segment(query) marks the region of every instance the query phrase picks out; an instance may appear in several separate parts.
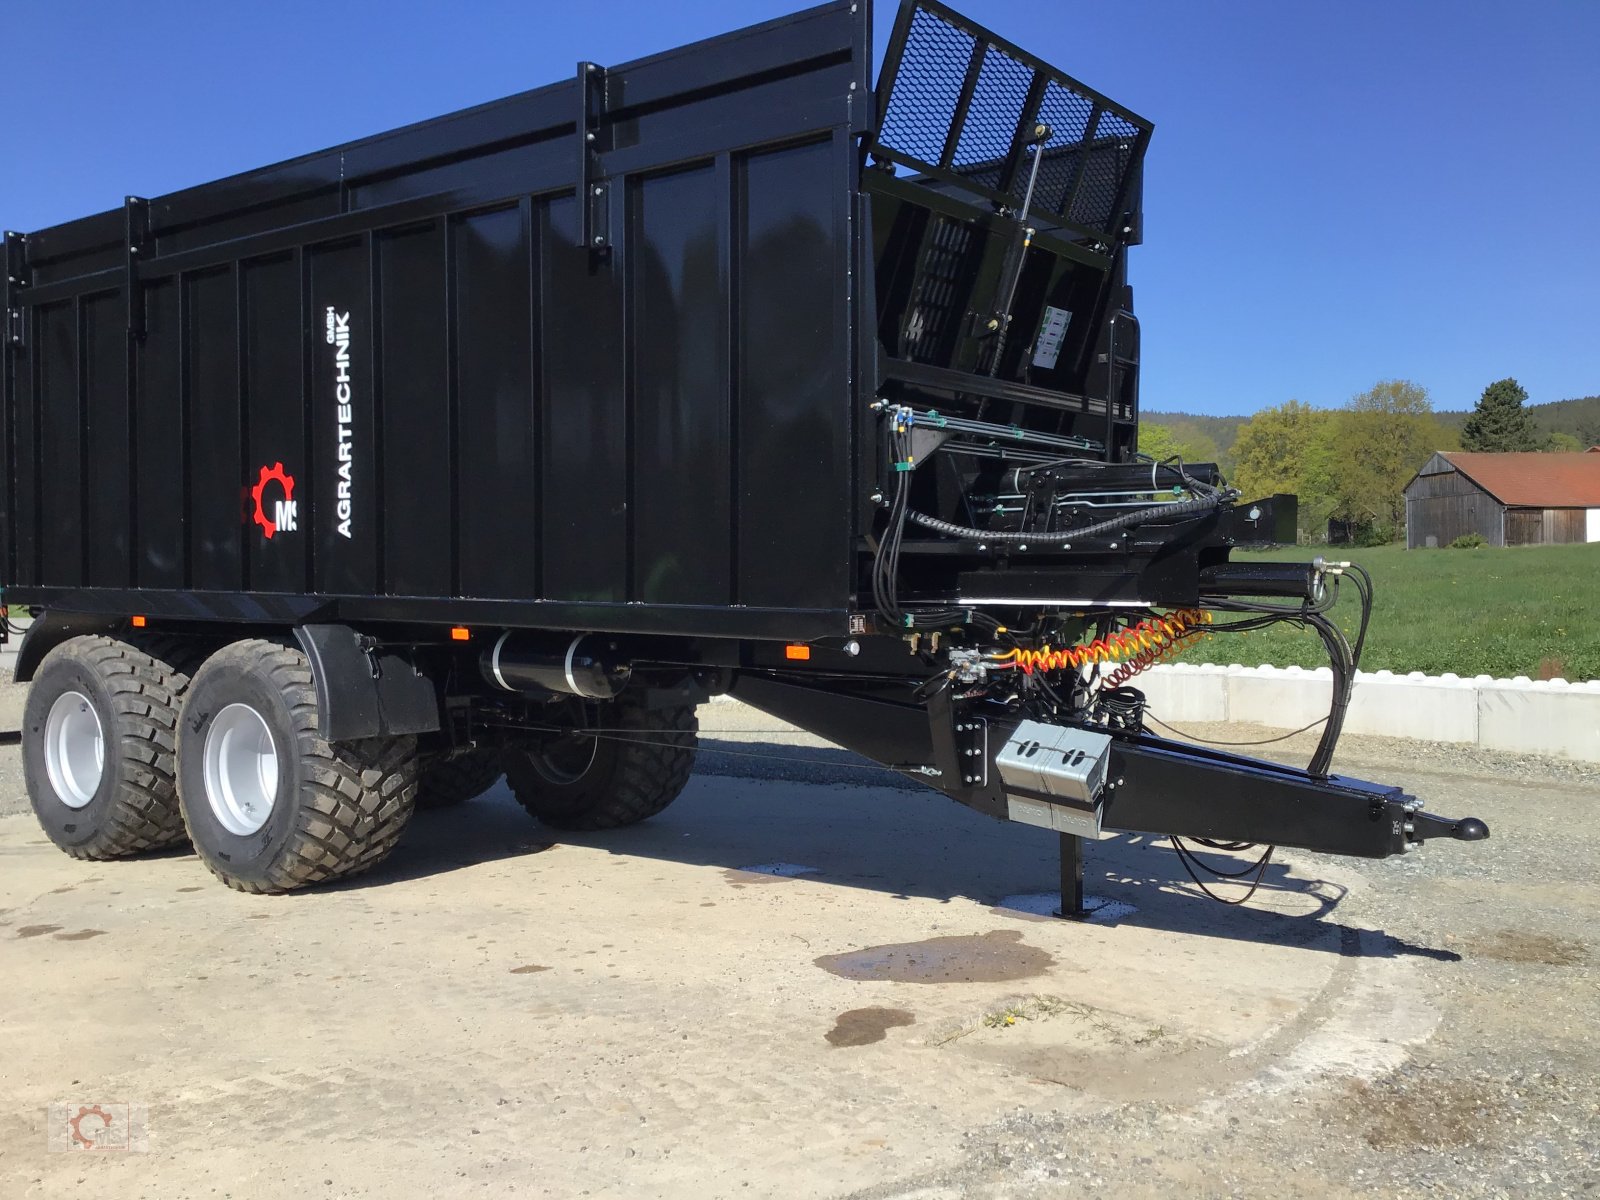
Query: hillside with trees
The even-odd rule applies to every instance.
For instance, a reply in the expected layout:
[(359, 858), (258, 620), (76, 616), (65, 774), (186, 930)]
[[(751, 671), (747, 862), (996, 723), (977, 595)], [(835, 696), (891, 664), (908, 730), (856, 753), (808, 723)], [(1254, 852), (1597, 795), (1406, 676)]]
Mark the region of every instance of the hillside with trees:
[[(1600, 444), (1600, 395), (1525, 406), (1541, 436), (1540, 449), (1577, 450)], [(1219, 459), (1185, 457), (1191, 461), (1221, 461), (1225, 467), (1232, 465), (1234, 445), (1240, 428), (1252, 418), (1244, 415), (1213, 416), (1176, 411), (1149, 410), (1141, 413), (1141, 424), (1172, 429), (1181, 441), (1213, 446)], [(1435, 417), (1443, 426), (1459, 433), (1473, 410), (1436, 411)], [(1552, 435), (1563, 435), (1553, 442)]]
[(1406, 380), (1383, 381), (1338, 409), (1320, 409), (1293, 399), (1251, 417), (1212, 417), (1158, 410), (1141, 414), (1141, 450), (1162, 459), (1178, 455), (1188, 462), (1219, 462), (1230, 481), (1250, 497), (1290, 492), (1300, 498), (1300, 530), (1303, 541), (1324, 539), (1331, 521), (1348, 525), (1362, 541), (1377, 543), (1398, 536), (1404, 523), (1403, 488), (1432, 452), (1453, 449), (1571, 451), (1600, 443), (1600, 396), (1527, 406), (1525, 390), (1512, 378), (1489, 384), (1473, 411), (1435, 413), (1426, 390)]

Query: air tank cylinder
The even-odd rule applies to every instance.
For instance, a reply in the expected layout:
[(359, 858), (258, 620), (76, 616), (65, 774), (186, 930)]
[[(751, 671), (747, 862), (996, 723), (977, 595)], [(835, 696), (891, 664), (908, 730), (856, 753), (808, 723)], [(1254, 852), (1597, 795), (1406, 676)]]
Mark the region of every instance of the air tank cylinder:
[(592, 700), (613, 700), (625, 687), (631, 674), (631, 666), (619, 658), (612, 648), (591, 634), (561, 635), (506, 630), (482, 657), (479, 668), (492, 685), (510, 692), (568, 694)]

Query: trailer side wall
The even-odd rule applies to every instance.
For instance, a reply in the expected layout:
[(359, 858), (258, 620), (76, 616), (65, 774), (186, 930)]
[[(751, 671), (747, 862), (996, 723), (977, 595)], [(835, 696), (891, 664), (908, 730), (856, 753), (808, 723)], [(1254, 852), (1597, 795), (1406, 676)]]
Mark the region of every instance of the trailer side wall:
[(867, 6), (840, 3), (601, 73), (594, 151), (582, 167), (578, 136), (586, 91), (581, 78), (307, 158), (7, 242), (22, 270), (5, 299), (17, 315), (5, 358), (4, 574), (9, 599), (77, 610), (280, 620), (445, 619), (584, 628), (785, 638), (845, 632), (859, 479), (855, 479), (856, 137), (871, 122)]

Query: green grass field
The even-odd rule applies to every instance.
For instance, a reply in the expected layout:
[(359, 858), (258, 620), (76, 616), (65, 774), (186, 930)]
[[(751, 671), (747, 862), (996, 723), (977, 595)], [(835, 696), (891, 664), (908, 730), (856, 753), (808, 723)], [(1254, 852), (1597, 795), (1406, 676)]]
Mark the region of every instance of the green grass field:
[[(1240, 552), (1234, 557), (1279, 560), (1324, 557), (1358, 561), (1374, 575), (1376, 601), (1361, 669), (1504, 677), (1554, 675), (1573, 681), (1600, 679), (1600, 544), (1465, 550), (1405, 550), (1401, 548), (1287, 547), (1268, 552)], [(1326, 665), (1326, 655), (1316, 634), (1281, 625), (1261, 632), (1212, 636), (1184, 652), (1176, 661), (1314, 666)], [(1353, 639), (1359, 610), (1355, 586), (1345, 583), (1334, 616)]]

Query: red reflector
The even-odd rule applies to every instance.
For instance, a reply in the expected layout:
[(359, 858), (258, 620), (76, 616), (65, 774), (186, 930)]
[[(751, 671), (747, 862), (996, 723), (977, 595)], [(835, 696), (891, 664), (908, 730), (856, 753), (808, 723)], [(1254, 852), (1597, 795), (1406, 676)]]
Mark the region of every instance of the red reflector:
[(131, 619), (132, 626), (136, 628), (144, 628), (147, 624), (147, 618), (144, 616), (133, 616)]
[(451, 630), (451, 639), (458, 641), (469, 641), (471, 636), (470, 630), (464, 627), (453, 627)]
[(808, 661), (811, 657), (811, 650), (809, 646), (801, 644), (789, 644), (785, 651), (787, 659), (797, 661)]

